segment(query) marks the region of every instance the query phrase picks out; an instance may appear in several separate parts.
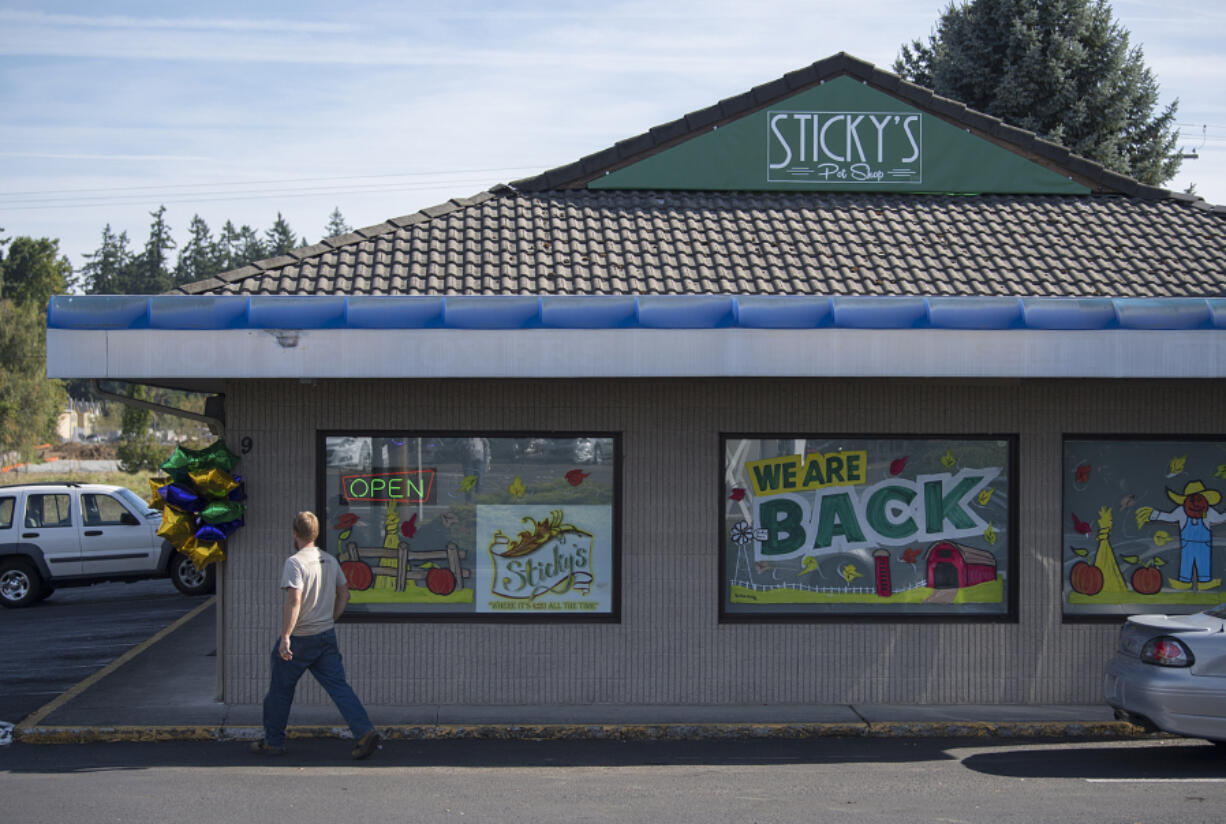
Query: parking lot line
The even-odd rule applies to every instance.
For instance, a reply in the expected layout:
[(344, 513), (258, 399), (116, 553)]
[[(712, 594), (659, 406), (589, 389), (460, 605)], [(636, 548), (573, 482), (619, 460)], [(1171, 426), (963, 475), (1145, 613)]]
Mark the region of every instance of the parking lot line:
[(133, 647), (113, 661), (75, 685), (18, 723), (18, 730), (36, 726), (47, 716), (129, 661), (154, 644), (194, 618), (215, 603), (216, 596), (212, 596), (206, 601), (139, 644)]

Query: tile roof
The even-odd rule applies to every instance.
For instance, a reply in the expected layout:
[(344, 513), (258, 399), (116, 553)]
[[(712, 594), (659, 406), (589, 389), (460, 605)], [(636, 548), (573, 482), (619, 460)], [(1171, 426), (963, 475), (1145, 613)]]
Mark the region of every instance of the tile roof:
[(1226, 215), (1197, 201), (1110, 196), (946, 196), (828, 193), (712, 193), (574, 190), (526, 192), (505, 188), (392, 221), (180, 288), (185, 294), (345, 294), (349, 295), (634, 294), (949, 295), (1195, 297), (1226, 297)]
[[(1226, 295), (1226, 208), (1130, 180), (1026, 132), (974, 111), (842, 53), (565, 166), (465, 199), (458, 199), (181, 287), (176, 294), (474, 295), (478, 294), (589, 295), (631, 294), (964, 295), (1083, 297), (1216, 297)], [(588, 181), (827, 79), (847, 74), (1086, 184), (1095, 194), (1084, 196), (1020, 195), (967, 196), (816, 192), (800, 193), (601, 191), (583, 189)]]

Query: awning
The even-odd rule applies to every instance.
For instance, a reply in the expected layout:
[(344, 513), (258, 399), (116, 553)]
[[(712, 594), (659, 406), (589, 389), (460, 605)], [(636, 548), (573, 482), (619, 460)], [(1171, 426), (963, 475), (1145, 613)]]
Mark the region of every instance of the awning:
[(49, 377), (161, 381), (290, 378), (658, 378), (662, 377), (1157, 378), (1226, 377), (1226, 299), (1111, 299), (959, 297), (664, 296), (58, 296), (48, 308), (47, 357)]

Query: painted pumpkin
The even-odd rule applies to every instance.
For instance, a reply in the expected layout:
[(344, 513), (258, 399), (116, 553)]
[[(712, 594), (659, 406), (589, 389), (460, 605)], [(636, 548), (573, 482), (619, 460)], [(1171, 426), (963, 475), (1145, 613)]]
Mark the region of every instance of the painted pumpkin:
[(342, 571), (346, 579), (347, 585), (350, 589), (359, 591), (369, 589), (373, 582), (373, 574), (369, 566), (361, 561), (346, 561), (341, 564)]
[(1159, 592), (1162, 586), (1162, 575), (1155, 566), (1145, 566), (1136, 569), (1131, 578), (1133, 589), (1140, 594), (1149, 595)]
[(430, 569), (427, 574), (426, 579), (426, 585), (428, 590), (432, 593), (438, 595), (447, 595), (454, 591), (456, 586), (456, 580), (455, 576), (449, 569), (441, 568)]
[(1083, 561), (1079, 561), (1073, 567), (1070, 573), (1070, 582), (1075, 592), (1091, 596), (1098, 594), (1102, 590), (1104, 581), (1102, 570)]

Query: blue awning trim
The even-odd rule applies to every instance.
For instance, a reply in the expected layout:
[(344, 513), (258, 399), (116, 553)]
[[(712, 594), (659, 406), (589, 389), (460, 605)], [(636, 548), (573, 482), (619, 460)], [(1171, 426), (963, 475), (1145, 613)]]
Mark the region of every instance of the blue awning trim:
[(555, 329), (709, 329), (718, 328), (783, 329), (845, 328), (852, 329), (1051, 330), (1169, 330), (1226, 329), (1226, 298), (1130, 298), (858, 297), (689, 295), (683, 296), (644, 295), (636, 296), (58, 296), (51, 299), (47, 315), (48, 328), (64, 330), (152, 329), (171, 330), (314, 329), (470, 329), (474, 330)]

